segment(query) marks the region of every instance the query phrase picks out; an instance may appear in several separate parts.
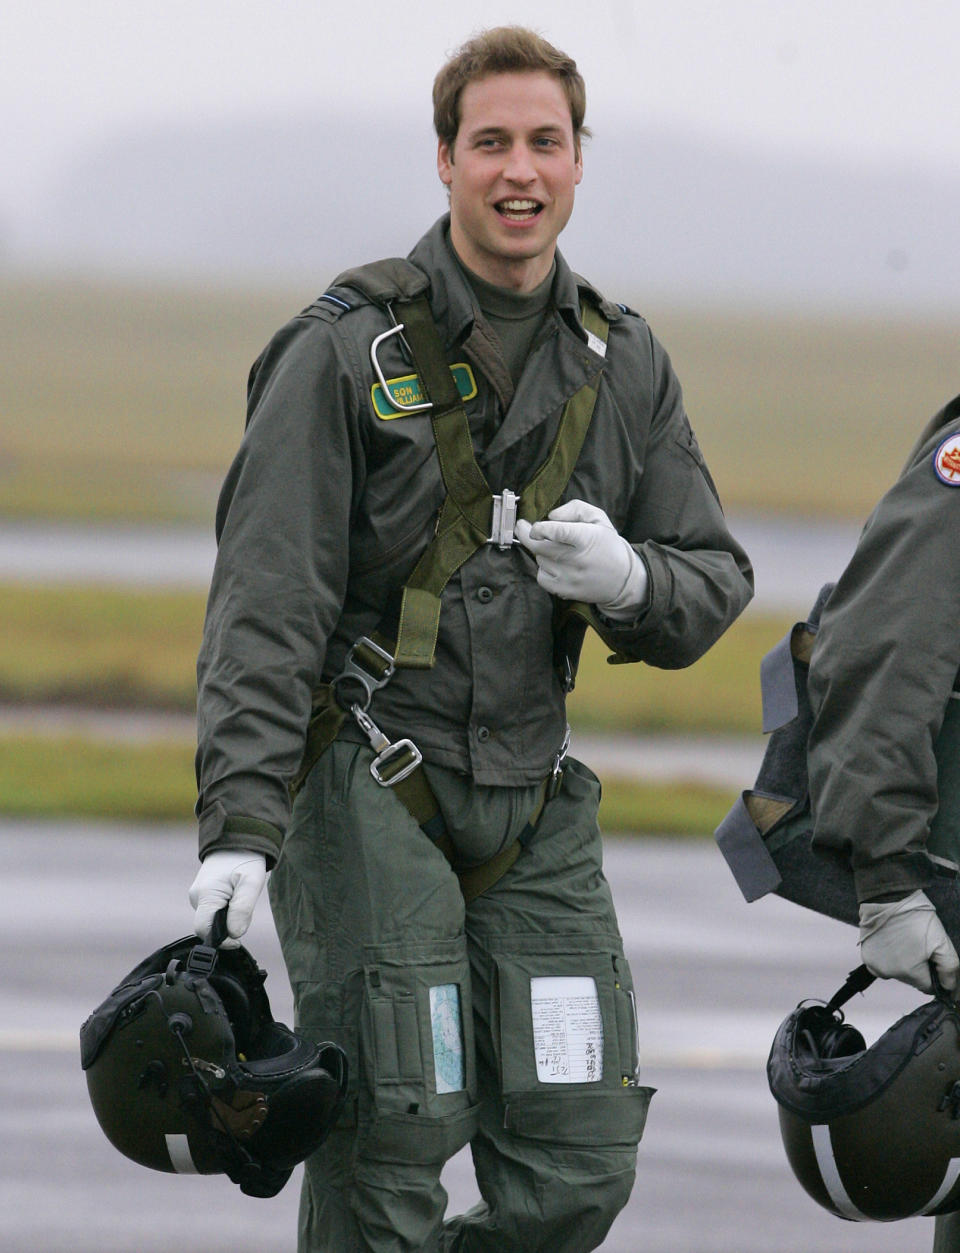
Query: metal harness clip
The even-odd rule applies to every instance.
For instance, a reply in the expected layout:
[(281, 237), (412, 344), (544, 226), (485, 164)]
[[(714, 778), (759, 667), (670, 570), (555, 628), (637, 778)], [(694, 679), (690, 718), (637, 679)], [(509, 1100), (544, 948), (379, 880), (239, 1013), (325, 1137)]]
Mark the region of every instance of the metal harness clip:
[(563, 741), (555, 754), (553, 766), (547, 782), (546, 799), (551, 799), (559, 793), (563, 775), (563, 765), (569, 750), (571, 735), (571, 728), (567, 725)]
[[(394, 658), (388, 652), (366, 636), (361, 636), (352, 645), (345, 660), (342, 672), (333, 679), (330, 686), (336, 698), (337, 683), (353, 681), (359, 684), (366, 694), (361, 709), (368, 709), (374, 692), (385, 686), (395, 672)], [(378, 677), (360, 664), (355, 655), (360, 647), (370, 650), (385, 666)], [(346, 699), (341, 703), (346, 707)]]
[(495, 544), (502, 549), (506, 549), (516, 542), (514, 531), (520, 497), (508, 488), (501, 493), (493, 495), (493, 504), (491, 524), (491, 533), (486, 542)]
[[(420, 751), (410, 739), (404, 738), (392, 743), (388, 738), (364, 710), (355, 703), (351, 709), (351, 713), (367, 737), (371, 746), (377, 754), (370, 766), (370, 772), (375, 781), (382, 787), (392, 787), (406, 778), (420, 765), (422, 758)], [(410, 760), (388, 776), (384, 774), (384, 769), (394, 765), (402, 753), (410, 753)]]
[[(384, 398), (393, 408), (402, 413), (413, 413), (429, 411), (434, 407), (432, 402), (428, 401), (413, 403), (402, 402), (392, 393), (379, 361), (377, 353), (380, 345), (389, 338), (399, 335), (402, 339), (404, 328), (404, 323), (397, 323), (391, 307), (389, 312), (395, 323), (391, 328), (375, 337), (370, 348), (370, 356), (373, 367), (381, 386)], [(405, 347), (407, 341), (403, 340)]]

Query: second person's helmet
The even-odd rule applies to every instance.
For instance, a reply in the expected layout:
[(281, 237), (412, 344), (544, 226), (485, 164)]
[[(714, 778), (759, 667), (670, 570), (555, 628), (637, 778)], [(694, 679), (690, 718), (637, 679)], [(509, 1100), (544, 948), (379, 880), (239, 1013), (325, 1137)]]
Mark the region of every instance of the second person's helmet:
[(799, 1182), (815, 1201), (835, 1215), (854, 1221), (891, 1221), (918, 1215), (938, 1215), (960, 1209), (960, 1013), (948, 998), (933, 999), (899, 1020), (868, 1048), (859, 1030), (845, 1023), (840, 1006), (874, 980), (862, 966), (827, 1004), (804, 1002), (780, 1024), (766, 1065), (770, 1090), (778, 1102), (781, 1133), (788, 1160)]

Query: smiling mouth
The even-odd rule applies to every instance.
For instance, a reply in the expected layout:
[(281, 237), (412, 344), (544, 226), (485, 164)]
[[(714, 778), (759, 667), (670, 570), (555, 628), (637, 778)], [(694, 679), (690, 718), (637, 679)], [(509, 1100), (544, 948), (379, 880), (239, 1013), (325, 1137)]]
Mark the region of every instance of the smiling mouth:
[(535, 219), (543, 210), (543, 203), (534, 200), (514, 198), (497, 203), (495, 207), (500, 215), (510, 221), (527, 221)]

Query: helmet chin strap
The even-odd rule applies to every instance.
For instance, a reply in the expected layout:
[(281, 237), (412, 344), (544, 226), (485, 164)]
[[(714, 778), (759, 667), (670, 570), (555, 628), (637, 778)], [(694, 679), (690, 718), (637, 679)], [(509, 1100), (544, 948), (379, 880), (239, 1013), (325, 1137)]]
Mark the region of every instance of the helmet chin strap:
[(860, 965), (848, 975), (844, 984), (834, 995), (826, 1005), (826, 1009), (834, 1014), (855, 995), (863, 992), (875, 982), (877, 976), (871, 973), (865, 965)]

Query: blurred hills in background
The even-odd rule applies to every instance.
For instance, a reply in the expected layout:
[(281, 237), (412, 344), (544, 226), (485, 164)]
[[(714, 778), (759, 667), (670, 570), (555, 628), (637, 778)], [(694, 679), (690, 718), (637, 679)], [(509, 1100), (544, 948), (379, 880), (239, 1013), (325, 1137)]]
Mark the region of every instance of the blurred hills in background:
[[(571, 263), (614, 297), (633, 303), (650, 296), (675, 302), (933, 314), (960, 311), (960, 174), (784, 154), (619, 123), (601, 123), (585, 149), (585, 177), (562, 246)], [(161, 125), (107, 137), (80, 153), (35, 195), (29, 211), (0, 204), (0, 266), (9, 271), (53, 270), (121, 276), (136, 274), (205, 280), (294, 281), (319, 290), (342, 268), (381, 256), (405, 253), (446, 204), (433, 164), (434, 141), (429, 126), (396, 115), (380, 118), (340, 115), (333, 106), (329, 115)]]

